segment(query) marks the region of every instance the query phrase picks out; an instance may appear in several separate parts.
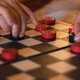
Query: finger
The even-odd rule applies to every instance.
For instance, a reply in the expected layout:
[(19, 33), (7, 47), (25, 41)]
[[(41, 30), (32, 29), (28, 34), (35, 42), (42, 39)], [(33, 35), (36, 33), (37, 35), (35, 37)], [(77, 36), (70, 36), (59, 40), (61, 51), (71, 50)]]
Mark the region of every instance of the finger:
[(13, 14), (14, 24), (12, 26), (12, 34), (15, 38), (16, 37), (19, 35), (21, 28), (21, 22), (20, 17), (17, 13), (13, 8), (9, 7), (8, 10), (11, 11), (12, 16)]
[(72, 33), (74, 33), (75, 30), (74, 27), (73, 25)]
[(80, 29), (80, 11), (79, 11), (75, 21), (74, 24), (74, 31), (75, 35), (79, 33)]
[(79, 23), (75, 23), (74, 26), (74, 31), (75, 35), (79, 33), (80, 29), (79, 31), (80, 27), (80, 24)]
[(3, 16), (7, 22), (8, 24), (8, 25), (12, 26), (15, 21), (14, 22), (14, 18), (12, 14), (10, 13), (12, 12), (8, 10), (8, 8), (1, 5), (0, 6), (0, 14), (3, 15)]
[(29, 19), (36, 25), (40, 24), (39, 23), (38, 21), (31, 10), (27, 7), (17, 1), (16, 0), (17, 5), (22, 9), (25, 14), (26, 16), (27, 14), (28, 19)]
[(19, 34), (20, 37), (23, 37), (26, 29), (26, 16), (23, 12), (19, 7), (19, 5), (18, 7), (15, 1), (14, 1), (10, 3), (13, 5), (8, 4), (16, 11), (16, 12), (19, 16), (20, 17), (21, 25), (21, 29), (18, 31), (20, 31)]
[(23, 37), (27, 27), (26, 23), (27, 25), (27, 23), (26, 19), (23, 19), (21, 30), (19, 36), (22, 37)]
[(7, 32), (11, 30), (11, 28), (7, 23), (5, 19), (1, 14), (0, 16), (0, 25), (4, 31), (8, 31)]
[(74, 39), (76, 42), (80, 42), (80, 31), (75, 37)]
[[(16, 11), (11, 8), (11, 6), (7, 4), (5, 6), (0, 5), (0, 14), (2, 14), (9, 26), (12, 26), (12, 33), (14, 37), (18, 36), (19, 33), (19, 29), (21, 29), (19, 28), (20, 27), (20, 23), (22, 23), (20, 21), (19, 15), (15, 11)], [(8, 0), (9, 1), (9, 0)], [(10, 1), (11, 1), (11, 0)]]

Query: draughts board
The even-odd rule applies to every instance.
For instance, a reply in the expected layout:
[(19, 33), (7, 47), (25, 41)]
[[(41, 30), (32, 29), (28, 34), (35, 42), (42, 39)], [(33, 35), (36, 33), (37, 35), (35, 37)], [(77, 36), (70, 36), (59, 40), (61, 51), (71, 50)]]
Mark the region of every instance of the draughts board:
[[(59, 79), (64, 80), (79, 80), (79, 70), (80, 63), (79, 65), (80, 56), (75, 54), (72, 54), (70, 50), (70, 47), (71, 43), (69, 43), (69, 32), (68, 34), (69, 27), (72, 25), (59, 21), (57, 21), (55, 25), (50, 25), (51, 29), (54, 29), (57, 33), (57, 35), (56, 40), (47, 42), (43, 42), (47, 40), (45, 40), (41, 37), (41, 33), (36, 31), (35, 32), (35, 27), (32, 23), (28, 23), (27, 25), (27, 29), (25, 33), (25, 38), (22, 40), (16, 41), (18, 42), (13, 42), (10, 38), (10, 33), (7, 33), (0, 29), (0, 53), (5, 48), (15, 48), (19, 50), (19, 55), (18, 59), (17, 59), (13, 61), (6, 61), (0, 58), (0, 80), (61, 80)], [(42, 23), (41, 20), (40, 23)]]

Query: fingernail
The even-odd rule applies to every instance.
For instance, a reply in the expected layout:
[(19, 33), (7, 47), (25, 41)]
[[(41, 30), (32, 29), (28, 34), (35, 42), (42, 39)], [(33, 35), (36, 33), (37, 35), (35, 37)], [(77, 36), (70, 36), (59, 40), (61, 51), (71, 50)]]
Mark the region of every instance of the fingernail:
[(10, 26), (13, 26), (13, 22), (11, 20), (9, 23)]
[(76, 42), (80, 42), (80, 37), (76, 37), (75, 40)]
[(16, 33), (12, 35), (15, 37), (17, 37), (19, 35)]
[(23, 37), (24, 35), (25, 34), (20, 34), (19, 37)]
[(35, 22), (34, 20), (34, 24), (37, 25), (40, 23), (36, 20)]

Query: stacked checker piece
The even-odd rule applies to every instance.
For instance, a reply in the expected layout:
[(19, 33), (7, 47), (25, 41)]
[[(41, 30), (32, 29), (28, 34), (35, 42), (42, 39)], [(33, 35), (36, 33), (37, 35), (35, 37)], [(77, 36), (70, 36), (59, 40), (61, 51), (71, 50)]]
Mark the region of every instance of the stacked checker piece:
[(38, 24), (40, 25), (36, 26), (36, 31), (42, 32), (42, 38), (46, 39), (50, 39), (55, 40), (56, 36), (56, 31), (52, 30), (49, 30), (49, 25), (53, 25), (52, 24), (54, 25), (56, 21), (56, 19), (51, 17), (44, 17), (43, 20), (43, 24)]

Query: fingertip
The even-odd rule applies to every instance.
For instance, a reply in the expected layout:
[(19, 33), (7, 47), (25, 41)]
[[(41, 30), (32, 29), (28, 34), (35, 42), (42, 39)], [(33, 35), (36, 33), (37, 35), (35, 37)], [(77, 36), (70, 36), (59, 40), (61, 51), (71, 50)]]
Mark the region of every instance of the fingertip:
[(74, 38), (75, 42), (80, 42), (80, 37), (76, 37)]
[(33, 20), (35, 19), (32, 20), (33, 24), (37, 26), (39, 24), (38, 20)]
[(15, 38), (16, 37), (19, 35), (19, 31), (18, 26), (14, 24), (12, 28), (12, 34)]
[(24, 33), (22, 33), (18, 35), (20, 36), (18, 37), (24, 37)]
[(76, 42), (80, 42), (80, 33), (78, 33), (75, 37), (74, 39)]

